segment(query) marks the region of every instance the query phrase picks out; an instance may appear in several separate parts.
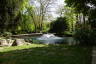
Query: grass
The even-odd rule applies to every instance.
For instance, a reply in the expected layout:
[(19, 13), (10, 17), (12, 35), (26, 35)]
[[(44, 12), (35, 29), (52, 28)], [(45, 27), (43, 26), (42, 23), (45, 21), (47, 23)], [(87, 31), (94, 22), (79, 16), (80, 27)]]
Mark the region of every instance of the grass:
[(14, 47), (6, 47), (0, 48), (0, 64), (92, 64), (90, 63), (91, 61), (91, 48), (89, 47), (71, 46), (63, 45), (51, 45), (37, 44), (33, 44), (31, 45), (18, 46)]

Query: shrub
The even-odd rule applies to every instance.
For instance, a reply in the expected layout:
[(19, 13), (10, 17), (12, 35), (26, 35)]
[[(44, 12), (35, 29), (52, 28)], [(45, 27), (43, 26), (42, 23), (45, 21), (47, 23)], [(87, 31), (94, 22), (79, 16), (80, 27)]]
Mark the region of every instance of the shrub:
[(85, 28), (84, 27), (82, 28), (78, 28), (76, 31), (74, 37), (75, 35), (75, 39), (79, 41), (81, 45), (94, 45), (96, 41), (96, 37), (95, 39), (96, 35), (96, 31), (88, 28), (89, 27)]
[(5, 32), (2, 34), (4, 37), (8, 37), (12, 36), (12, 33), (11, 32)]
[(58, 17), (60, 18), (56, 18), (58, 19), (56, 20), (51, 23), (49, 32), (60, 34), (64, 33), (64, 31), (68, 28), (68, 24), (66, 18), (67, 17)]

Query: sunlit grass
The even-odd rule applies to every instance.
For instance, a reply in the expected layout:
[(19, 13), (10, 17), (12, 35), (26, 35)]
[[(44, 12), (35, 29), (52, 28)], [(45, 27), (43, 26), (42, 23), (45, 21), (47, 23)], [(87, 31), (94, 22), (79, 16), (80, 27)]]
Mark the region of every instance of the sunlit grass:
[(18, 46), (12, 47), (5, 47), (1, 48), (0, 53), (0, 64), (90, 64), (91, 60), (91, 48), (85, 47), (75, 46), (59, 45), (53, 45), (37, 44), (33, 44), (31, 45)]
[(21, 50), (26, 49), (38, 47), (46, 47), (48, 45), (40, 44), (30, 44), (32, 45), (27, 45), (19, 46), (7, 47), (0, 47), (0, 52), (5, 52), (17, 50)]

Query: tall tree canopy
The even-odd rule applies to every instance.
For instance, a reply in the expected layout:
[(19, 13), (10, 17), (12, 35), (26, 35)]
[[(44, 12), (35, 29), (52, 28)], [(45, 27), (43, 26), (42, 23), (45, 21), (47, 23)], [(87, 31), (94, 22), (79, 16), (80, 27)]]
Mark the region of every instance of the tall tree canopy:
[(28, 1), (26, 0), (0, 0), (0, 31), (3, 31), (1, 32), (9, 30), (9, 27), (14, 29), (15, 27), (15, 25), (16, 27), (19, 22), (21, 14), (20, 15), (20, 10), (21, 10), (23, 6), (25, 1)]
[(65, 2), (66, 2), (68, 6), (73, 7), (75, 8), (77, 12), (81, 13), (81, 12), (85, 14), (87, 13), (91, 6), (96, 6), (96, 2), (95, 4), (96, 1), (94, 0), (65, 0)]
[(37, 14), (38, 18), (35, 18), (39, 20), (39, 26), (41, 32), (44, 28), (43, 29), (44, 25), (44, 20), (45, 22), (46, 18), (48, 18), (50, 11), (50, 9), (55, 2), (57, 0), (31, 0), (31, 4), (35, 7), (35, 14)]
[(89, 22), (91, 26), (95, 23), (96, 23), (95, 21), (94, 23), (94, 19), (96, 19), (96, 15), (93, 14), (96, 14), (96, 0), (65, 0), (65, 1), (67, 4), (67, 6), (75, 8), (75, 11), (78, 13), (82, 13), (83, 14), (84, 24), (86, 24), (86, 20), (85, 22), (86, 17), (84, 16), (87, 16), (89, 20)]

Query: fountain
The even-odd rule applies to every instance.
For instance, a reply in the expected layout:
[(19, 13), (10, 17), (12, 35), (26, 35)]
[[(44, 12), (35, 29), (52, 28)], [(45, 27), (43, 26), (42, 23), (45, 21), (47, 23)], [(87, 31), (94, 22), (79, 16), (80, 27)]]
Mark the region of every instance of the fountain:
[(37, 40), (38, 40), (43, 43), (48, 44), (52, 44), (59, 43), (63, 42), (64, 38), (55, 36), (54, 34), (43, 34), (42, 36), (37, 38)]
[(40, 36), (35, 36), (37, 37), (33, 36), (35, 37), (29, 37), (25, 38), (26, 41), (34, 43), (38, 43), (49, 44), (64, 44), (71, 45), (80, 44), (78, 43), (77, 43), (75, 39), (73, 38), (75, 37), (60, 37), (56, 36), (53, 34), (44, 34)]

